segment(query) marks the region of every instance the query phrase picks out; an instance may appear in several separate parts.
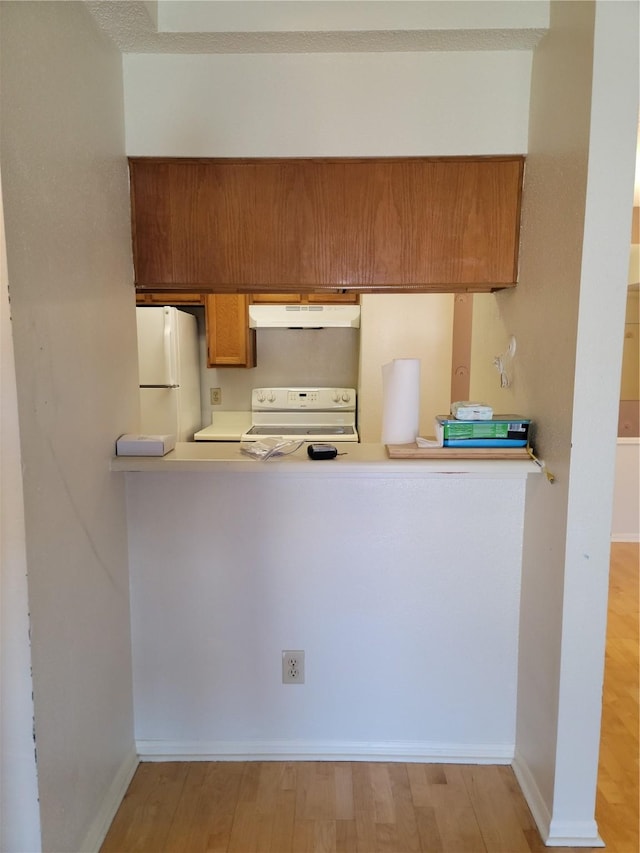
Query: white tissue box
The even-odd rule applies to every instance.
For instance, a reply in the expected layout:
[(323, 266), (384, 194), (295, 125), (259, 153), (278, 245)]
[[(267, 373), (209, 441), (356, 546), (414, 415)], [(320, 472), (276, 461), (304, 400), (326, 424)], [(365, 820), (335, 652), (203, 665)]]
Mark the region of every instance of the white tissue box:
[(176, 440), (176, 436), (171, 434), (161, 435), (147, 435), (125, 434), (117, 438), (116, 447), (116, 454), (119, 456), (163, 456), (175, 447)]
[(487, 404), (483, 403), (467, 401), (460, 401), (451, 404), (451, 413), (456, 420), (491, 420), (493, 416), (493, 408)]

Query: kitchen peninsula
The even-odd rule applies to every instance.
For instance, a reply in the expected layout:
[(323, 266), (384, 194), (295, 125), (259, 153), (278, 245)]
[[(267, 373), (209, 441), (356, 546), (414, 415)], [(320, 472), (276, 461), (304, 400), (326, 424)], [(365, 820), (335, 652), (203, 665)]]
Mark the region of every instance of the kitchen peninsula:
[[(532, 461), (390, 460), (383, 444), (353, 444), (345, 456), (321, 462), (309, 460), (304, 446), (289, 456), (261, 463), (241, 453), (238, 443), (182, 443), (163, 458), (114, 457), (111, 470), (125, 472), (129, 525), (136, 743), (139, 755), (149, 758), (390, 758), (509, 763), (514, 756), (520, 582), (525, 490), (528, 474), (540, 472)], [(285, 649), (303, 650), (306, 657), (306, 683), (295, 686), (282, 684), (280, 659)]]

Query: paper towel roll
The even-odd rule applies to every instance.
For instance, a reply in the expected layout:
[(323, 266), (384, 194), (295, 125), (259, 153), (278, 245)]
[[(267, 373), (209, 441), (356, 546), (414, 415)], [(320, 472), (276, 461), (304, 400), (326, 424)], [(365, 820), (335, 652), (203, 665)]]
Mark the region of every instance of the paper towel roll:
[(400, 444), (414, 442), (419, 431), (420, 389), (420, 359), (400, 358), (382, 366), (383, 386), (383, 405), (382, 444)]

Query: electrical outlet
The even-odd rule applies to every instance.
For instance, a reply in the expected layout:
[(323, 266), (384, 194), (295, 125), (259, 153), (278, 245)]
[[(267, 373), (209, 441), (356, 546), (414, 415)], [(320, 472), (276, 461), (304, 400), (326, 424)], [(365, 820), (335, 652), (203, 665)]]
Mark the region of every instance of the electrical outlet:
[(220, 405), (222, 400), (221, 388), (210, 388), (210, 401), (211, 405)]
[(282, 653), (282, 680), (283, 684), (303, 684), (305, 680), (305, 666), (304, 651), (300, 650), (284, 650)]

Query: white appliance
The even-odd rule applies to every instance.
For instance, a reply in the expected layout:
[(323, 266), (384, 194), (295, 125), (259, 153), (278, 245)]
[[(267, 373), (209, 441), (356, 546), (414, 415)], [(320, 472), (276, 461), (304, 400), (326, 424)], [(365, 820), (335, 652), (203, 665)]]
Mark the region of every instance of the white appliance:
[(252, 390), (252, 427), (241, 436), (243, 441), (258, 440), (267, 436), (279, 436), (290, 439), (306, 438), (310, 441), (345, 442), (358, 442), (356, 423), (356, 392), (354, 388), (280, 387), (276, 388), (258, 388)]
[(289, 328), (293, 329), (308, 328), (314, 329), (321, 328), (360, 328), (360, 306), (349, 304), (250, 304), (249, 309), (249, 328)]
[(195, 432), (201, 425), (200, 377), (197, 321), (195, 316), (172, 307), (143, 306), (136, 308), (141, 416), (141, 433), (146, 434), (176, 434), (176, 441), (191, 441)]

